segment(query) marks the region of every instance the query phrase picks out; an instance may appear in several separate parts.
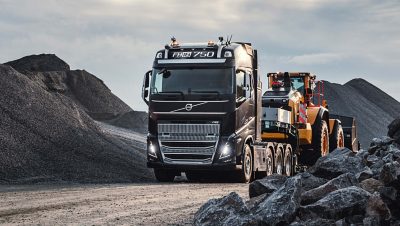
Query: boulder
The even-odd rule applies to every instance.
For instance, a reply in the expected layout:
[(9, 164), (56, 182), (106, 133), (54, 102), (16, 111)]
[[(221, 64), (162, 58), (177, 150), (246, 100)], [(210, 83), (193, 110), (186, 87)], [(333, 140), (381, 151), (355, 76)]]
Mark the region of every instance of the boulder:
[(334, 191), (344, 188), (352, 186), (357, 186), (359, 185), (357, 180), (354, 174), (348, 173), (341, 175), (318, 187), (308, 191), (304, 192), (301, 197), (301, 204), (303, 205), (307, 205), (315, 202), (326, 196), (328, 194)]
[(380, 174), (380, 179), (385, 185), (389, 185), (389, 186), (393, 185), (397, 187), (395, 188), (400, 188), (400, 182), (399, 184), (400, 174), (400, 163), (396, 162), (391, 162), (393, 163), (387, 163), (384, 165)]
[(307, 191), (318, 187), (328, 182), (328, 180), (323, 178), (317, 177), (307, 172), (306, 172), (296, 175), (301, 177), (303, 191)]
[(228, 195), (222, 198), (218, 199), (211, 199), (200, 208), (196, 213), (194, 217), (194, 225), (243, 225), (257, 225), (255, 220), (254, 221), (250, 212), (240, 196), (237, 193), (233, 192)]
[(378, 179), (379, 179), (380, 175), (380, 174), (385, 163), (381, 160), (378, 161), (374, 164), (370, 166), (370, 168), (373, 174), (373, 178)]
[(261, 225), (286, 225), (291, 223), (295, 219), (297, 211), (300, 206), (300, 200), (302, 189), (302, 183), (301, 176), (297, 175), (288, 179), (282, 187), (269, 196), (264, 200), (254, 209), (253, 213)]
[(270, 176), (269, 176), (259, 180), (257, 180), (253, 182), (249, 185), (249, 194), (250, 198), (256, 197), (260, 195), (265, 194), (269, 195), (280, 188), (285, 182), (287, 178), (288, 177), (281, 175), (275, 174)]
[(315, 176), (324, 178), (329, 180), (334, 178), (342, 174), (350, 172), (350, 173), (357, 174), (363, 170), (365, 166), (361, 158), (357, 157), (355, 153), (345, 147), (344, 149), (337, 149), (326, 156), (322, 157), (318, 159), (314, 166), (313, 166), (307, 171)]
[(373, 178), (369, 178), (369, 179), (364, 180), (360, 183), (360, 187), (367, 191), (371, 193), (371, 194), (380, 190), (384, 185), (381, 181), (378, 180)]
[(360, 182), (367, 179), (371, 178), (374, 175), (372, 171), (369, 167), (365, 166), (367, 167), (364, 167), (364, 170), (356, 174), (356, 177), (359, 182)]
[(325, 196), (325, 197), (314, 203), (309, 205), (300, 207), (299, 214), (301, 219), (312, 219), (317, 217), (321, 217), (327, 219), (331, 219), (338, 220), (347, 217), (357, 215), (363, 215), (365, 212), (366, 205), (369, 198), (371, 194), (361, 188), (354, 186), (349, 187), (334, 191)]
[(375, 155), (371, 155), (373, 154), (369, 155), (366, 159), (366, 164), (367, 166), (371, 166), (380, 160), (379, 157), (378, 157)]
[(368, 200), (366, 208), (366, 215), (370, 217), (372, 217), (378, 219), (381, 224), (385, 221), (387, 221), (391, 218), (391, 214), (389, 209), (382, 199), (381, 198), (378, 192), (375, 192)]

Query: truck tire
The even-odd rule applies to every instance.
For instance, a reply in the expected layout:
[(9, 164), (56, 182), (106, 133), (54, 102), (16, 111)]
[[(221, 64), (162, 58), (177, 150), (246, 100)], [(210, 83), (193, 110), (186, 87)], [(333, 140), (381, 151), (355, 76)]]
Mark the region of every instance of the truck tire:
[(284, 159), (284, 175), (289, 176), (293, 176), (294, 174), (293, 157), (293, 153), (292, 148), (290, 144), (288, 144), (285, 146)]
[(247, 144), (245, 144), (244, 149), (243, 155), (242, 168), (239, 173), (238, 177), (238, 181), (242, 183), (248, 183), (250, 182), (252, 178), (253, 166), (253, 159), (250, 146)]
[(264, 171), (255, 172), (255, 179), (261, 179), (268, 176), (272, 175), (274, 172), (274, 161), (273, 152), (274, 154), (273, 146), (267, 146), (266, 149), (266, 160), (265, 158), (266, 166), (266, 170)]
[(269, 147), (267, 147), (266, 164), (267, 164), (266, 169), (266, 176), (269, 176), (273, 174), (274, 172), (274, 165), (273, 146)]
[(339, 123), (335, 123), (335, 125), (333, 129), (332, 134), (331, 133), (329, 144), (330, 142), (330, 151), (332, 151), (338, 148), (343, 148), (344, 146), (344, 135), (342, 127)]
[(160, 169), (154, 169), (154, 173), (156, 178), (159, 182), (173, 182), (176, 175), (176, 172), (170, 170)]
[(284, 148), (282, 144), (278, 144), (276, 147), (275, 160), (275, 170), (276, 174), (283, 175), (284, 175)]
[(321, 121), (315, 123), (317, 123), (313, 131), (313, 149), (312, 151), (313, 155), (312, 164), (314, 164), (318, 158), (322, 156), (326, 156), (329, 152), (329, 134), (328, 125), (326, 121), (322, 119), (318, 119)]

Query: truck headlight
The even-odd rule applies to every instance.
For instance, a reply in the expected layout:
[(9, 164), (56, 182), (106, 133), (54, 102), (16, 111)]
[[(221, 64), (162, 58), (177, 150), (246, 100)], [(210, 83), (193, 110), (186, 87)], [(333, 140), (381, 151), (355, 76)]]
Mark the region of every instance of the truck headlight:
[(150, 142), (148, 149), (148, 154), (153, 157), (156, 158), (157, 158), (156, 152), (156, 148), (155, 145), (154, 145), (151, 143)]
[(231, 152), (231, 147), (227, 144), (226, 144), (222, 146), (221, 151), (220, 158), (224, 158), (230, 156), (232, 151)]

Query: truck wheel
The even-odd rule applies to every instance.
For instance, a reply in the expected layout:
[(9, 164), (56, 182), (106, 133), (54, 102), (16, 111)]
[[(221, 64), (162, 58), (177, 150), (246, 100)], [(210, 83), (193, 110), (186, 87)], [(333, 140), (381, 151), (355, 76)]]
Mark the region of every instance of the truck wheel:
[(342, 127), (339, 123), (335, 123), (335, 125), (333, 129), (332, 134), (331, 133), (329, 144), (330, 142), (330, 151), (332, 151), (338, 148), (343, 148), (344, 146), (344, 135)]
[(273, 152), (273, 148), (272, 146), (267, 148), (266, 165), (267, 163), (266, 170), (266, 176), (269, 176), (273, 174), (274, 170), (274, 161)]
[(255, 172), (255, 179), (261, 179), (268, 176), (272, 175), (274, 172), (274, 165), (273, 150), (273, 146), (267, 146), (266, 149), (266, 160), (265, 158), (266, 164), (266, 170), (264, 171)]
[(159, 182), (173, 182), (174, 179), (176, 175), (176, 172), (170, 170), (160, 169), (154, 169), (154, 173), (156, 178)]
[(284, 155), (284, 149), (282, 144), (278, 144), (276, 148), (275, 161), (275, 172), (280, 175), (283, 175), (284, 173), (284, 158), (283, 153)]
[(285, 148), (284, 157), (284, 174), (287, 176), (292, 176), (294, 174), (293, 161), (293, 155), (292, 148), (290, 144), (287, 144)]
[(242, 164), (242, 168), (240, 172), (239, 173), (239, 182), (244, 183), (249, 183), (251, 180), (253, 168), (253, 160), (250, 146), (247, 144), (245, 144), (243, 158)]
[(313, 164), (319, 157), (323, 156), (326, 156), (329, 152), (329, 133), (328, 126), (326, 121), (322, 119), (320, 119), (321, 121), (317, 124), (315, 129), (313, 132), (313, 151), (312, 151), (314, 156), (313, 160)]

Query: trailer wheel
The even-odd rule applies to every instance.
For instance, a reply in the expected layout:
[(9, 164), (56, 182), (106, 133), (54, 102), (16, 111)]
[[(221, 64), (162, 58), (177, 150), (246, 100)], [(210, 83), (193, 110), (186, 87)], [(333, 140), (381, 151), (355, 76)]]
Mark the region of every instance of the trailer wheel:
[(332, 134), (330, 137), (330, 151), (332, 151), (336, 149), (337, 148), (343, 148), (344, 146), (344, 135), (342, 127), (339, 123), (335, 123), (335, 125), (333, 129)]
[(266, 164), (267, 164), (266, 169), (266, 176), (269, 176), (273, 174), (274, 170), (274, 162), (273, 151), (273, 147), (267, 147)]
[(283, 153), (284, 155), (284, 149), (282, 144), (278, 144), (276, 148), (275, 161), (275, 172), (280, 175), (284, 175), (284, 158)]
[(173, 182), (174, 179), (176, 175), (176, 172), (170, 170), (160, 169), (154, 169), (154, 173), (156, 178), (159, 182)]
[(292, 148), (290, 144), (287, 144), (285, 148), (284, 157), (284, 174), (287, 176), (292, 176), (294, 174), (293, 161), (293, 155)]
[(245, 183), (249, 183), (251, 181), (253, 168), (253, 160), (250, 146), (247, 144), (245, 144), (244, 149), (242, 165), (242, 169), (240, 170), (238, 180), (239, 178), (239, 182)]
[(328, 125), (325, 120), (321, 119), (318, 120), (322, 120), (317, 124), (313, 139), (313, 145), (314, 149), (313, 152), (316, 158), (315, 158), (313, 162), (317, 161), (318, 158), (322, 156), (326, 156), (329, 152), (329, 134)]

